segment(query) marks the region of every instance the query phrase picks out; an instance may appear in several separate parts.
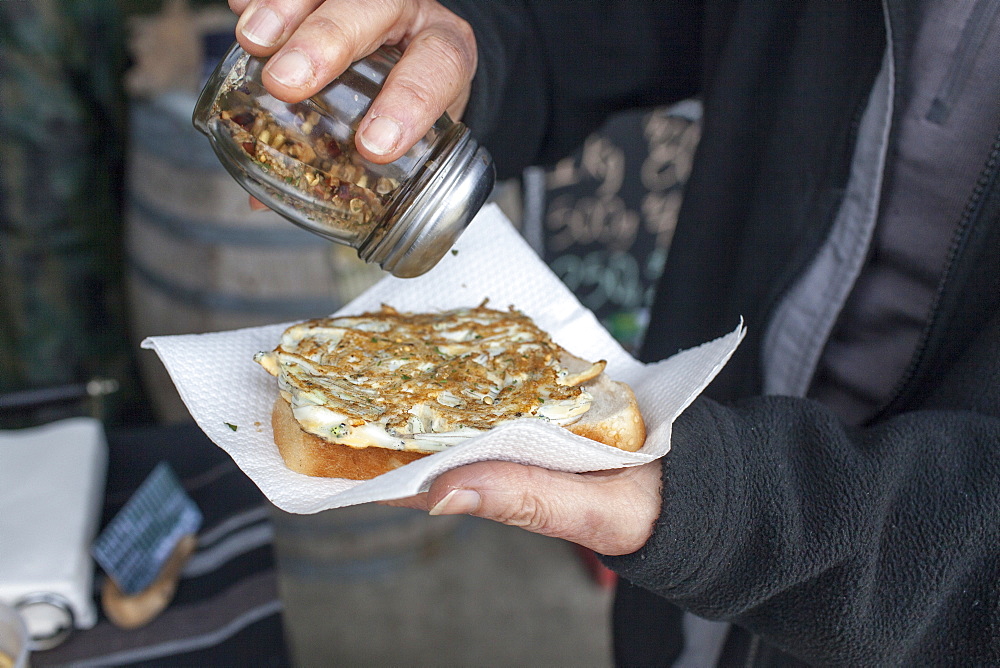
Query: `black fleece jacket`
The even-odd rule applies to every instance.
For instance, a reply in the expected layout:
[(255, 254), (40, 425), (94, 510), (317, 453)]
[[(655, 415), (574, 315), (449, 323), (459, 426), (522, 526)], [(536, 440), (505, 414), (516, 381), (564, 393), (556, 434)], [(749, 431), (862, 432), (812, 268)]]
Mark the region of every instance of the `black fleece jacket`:
[[(702, 138), (652, 315), (643, 357), (651, 361), (725, 333), (743, 315), (749, 335), (726, 369), (675, 425), (672, 451), (664, 458), (663, 507), (651, 540), (633, 555), (604, 559), (623, 579), (705, 617), (728, 620), (802, 661), (827, 665), (1000, 665), (1000, 153), (1000, 127), (994, 145), (982, 147), (983, 171), (969, 194), (925, 335), (893, 400), (869, 423), (852, 429), (811, 400), (761, 396), (760, 344), (772, 310), (825, 238), (844, 191), (855, 140), (854, 133), (886, 45), (886, 24), (892, 28), (893, 60), (899, 72), (906, 67), (918, 12), (902, 0), (845, 2), (836, 0), (689, 2), (556, 0), (548, 2), (446, 0), (476, 28), (481, 64), (466, 120), (494, 152), (502, 176), (563, 157), (615, 110), (700, 96), (705, 108)], [(642, 615), (658, 607), (640, 597), (615, 637), (651, 648), (668, 630)]]

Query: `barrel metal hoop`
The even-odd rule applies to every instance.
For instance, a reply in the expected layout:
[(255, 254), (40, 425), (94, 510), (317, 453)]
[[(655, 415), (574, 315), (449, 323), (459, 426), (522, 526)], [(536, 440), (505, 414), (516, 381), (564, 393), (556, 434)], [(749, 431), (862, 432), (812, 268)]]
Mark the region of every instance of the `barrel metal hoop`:
[(142, 220), (161, 230), (172, 237), (191, 241), (206, 245), (219, 245), (255, 248), (263, 247), (274, 248), (308, 248), (329, 247), (329, 241), (291, 225), (281, 228), (269, 229), (226, 226), (204, 220), (186, 218), (160, 210), (133, 193), (129, 197), (129, 206)]
[(188, 306), (193, 306), (222, 312), (252, 314), (264, 314), (276, 317), (299, 318), (331, 313), (341, 306), (335, 298), (249, 297), (184, 286), (166, 277), (145, 265), (140, 259), (130, 254), (129, 265), (134, 274), (156, 291)]

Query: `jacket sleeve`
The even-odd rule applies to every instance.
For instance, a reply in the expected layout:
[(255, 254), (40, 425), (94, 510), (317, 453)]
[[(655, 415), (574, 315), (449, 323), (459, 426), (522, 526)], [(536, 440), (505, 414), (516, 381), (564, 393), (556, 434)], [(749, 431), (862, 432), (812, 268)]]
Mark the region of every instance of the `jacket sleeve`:
[(760, 397), (727, 406), (700, 398), (675, 424), (672, 450), (664, 460), (662, 512), (650, 541), (637, 553), (603, 559), (624, 578), (706, 618), (731, 620), (761, 635), (773, 645), (802, 659), (823, 664), (860, 665), (920, 664), (932, 657), (996, 665), (1000, 656), (1000, 403), (1000, 316), (937, 385), (941, 389), (920, 408), (863, 428), (849, 428), (817, 403), (804, 399)]
[(685, 0), (673, 2), (608, 0), (441, 0), (444, 5), (470, 22), (476, 35), (479, 61), (468, 109), (463, 119), (492, 153), (501, 179), (516, 175), (526, 166), (550, 164), (572, 152), (609, 114), (622, 109), (657, 105), (682, 100), (697, 93), (700, 71), (701, 3)]

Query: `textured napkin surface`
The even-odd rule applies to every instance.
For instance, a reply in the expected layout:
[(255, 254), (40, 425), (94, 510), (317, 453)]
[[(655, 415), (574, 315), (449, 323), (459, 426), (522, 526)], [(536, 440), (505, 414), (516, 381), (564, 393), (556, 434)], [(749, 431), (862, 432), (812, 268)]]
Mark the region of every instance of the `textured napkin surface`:
[(337, 313), (354, 314), (377, 309), (384, 303), (406, 311), (430, 311), (476, 305), (488, 298), (491, 307), (503, 309), (511, 305), (529, 315), (563, 347), (584, 359), (608, 361), (607, 374), (632, 385), (649, 432), (642, 450), (632, 454), (586, 439), (536, 419), (507, 423), (482, 436), (366, 482), (308, 477), (285, 468), (274, 442), (270, 424), (271, 406), (277, 394), (276, 380), (251, 360), (256, 351), (273, 349), (288, 323), (216, 333), (146, 338), (141, 345), (157, 352), (190, 412), (207, 436), (224, 449), (275, 505), (291, 513), (309, 513), (371, 501), (405, 497), (426, 489), (434, 478), (449, 469), (476, 461), (500, 459), (576, 472), (616, 468), (649, 462), (669, 451), (671, 424), (721, 369), (737, 347), (744, 333), (742, 323), (730, 334), (651, 365), (643, 365), (630, 356), (536, 255), (496, 206), (485, 206), (451, 251), (430, 272), (412, 279), (385, 278)]

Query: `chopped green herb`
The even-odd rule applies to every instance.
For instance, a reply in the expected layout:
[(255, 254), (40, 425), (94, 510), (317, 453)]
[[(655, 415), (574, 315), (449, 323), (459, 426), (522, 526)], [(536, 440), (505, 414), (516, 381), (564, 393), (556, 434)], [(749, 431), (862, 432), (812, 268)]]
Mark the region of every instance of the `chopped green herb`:
[(451, 253), (453, 256), (457, 256), (459, 252), (457, 249), (453, 249), (452, 248)]
[(238, 427), (238, 426), (231, 423), (225, 422), (226, 426), (228, 426), (233, 432), (237, 431)]
[(412, 378), (410, 376), (403, 374), (401, 376), (404, 381), (408, 381)]

